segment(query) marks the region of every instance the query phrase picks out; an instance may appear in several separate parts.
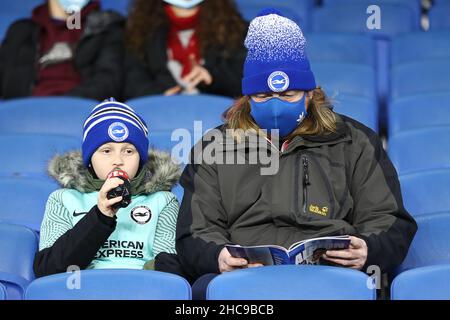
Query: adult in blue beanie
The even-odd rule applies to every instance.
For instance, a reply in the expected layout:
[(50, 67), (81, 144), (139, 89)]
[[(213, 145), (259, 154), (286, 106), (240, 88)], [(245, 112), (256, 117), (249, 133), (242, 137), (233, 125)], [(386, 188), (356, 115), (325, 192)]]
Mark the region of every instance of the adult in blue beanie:
[[(225, 141), (215, 132), (204, 135), (202, 147), (204, 156), (213, 149), (219, 157), (216, 162), (201, 162), (188, 165), (182, 174), (181, 184), (184, 188), (184, 196), (177, 223), (177, 258), (188, 276), (196, 280), (193, 286), (193, 298), (204, 298), (206, 287), (210, 280), (219, 274), (250, 267), (279, 264), (281, 259), (270, 255), (246, 255), (226, 246), (231, 244), (245, 246), (277, 245), (288, 248), (303, 240), (327, 236), (348, 236), (349, 244), (339, 249), (327, 242), (309, 250), (283, 261), (283, 264), (330, 264), (365, 271), (376, 265), (383, 273), (391, 271), (403, 261), (417, 228), (415, 221), (404, 207), (396, 171), (388, 157), (377, 134), (364, 125), (352, 119), (334, 112), (324, 92), (317, 85), (306, 54), (306, 41), (299, 26), (276, 10), (267, 9), (251, 22), (245, 42), (248, 52), (245, 62), (242, 83), (242, 96), (225, 114), (226, 123), (220, 129)], [(251, 153), (256, 150), (270, 156), (279, 166), (269, 174), (262, 173), (266, 164), (261, 162), (251, 163)], [(238, 299), (257, 299), (255, 295), (244, 285), (229, 293)], [(244, 159), (245, 163), (223, 163), (224, 159)], [(262, 138), (255, 144), (251, 132)], [(246, 278), (243, 273), (241, 278), (243, 285)]]

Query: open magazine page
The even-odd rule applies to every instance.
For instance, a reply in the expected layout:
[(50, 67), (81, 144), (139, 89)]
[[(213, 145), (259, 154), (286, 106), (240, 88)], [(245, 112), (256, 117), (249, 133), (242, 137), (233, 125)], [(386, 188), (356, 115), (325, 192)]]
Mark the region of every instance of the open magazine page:
[(269, 247), (269, 249), (273, 258), (273, 264), (278, 265), (289, 264), (291, 263), (290, 258), (286, 251), (273, 247)]
[(318, 264), (320, 257), (328, 250), (335, 250), (348, 248), (351, 240), (347, 237), (326, 237), (321, 239), (314, 239), (314, 241), (307, 241), (302, 244), (291, 251), (290, 254), (293, 259), (295, 264)]
[(280, 246), (274, 245), (248, 246), (230, 245), (225, 245), (232, 256), (246, 259), (250, 263), (261, 263), (264, 265), (300, 264), (316, 264), (326, 250), (335, 249), (341, 249), (348, 248), (351, 239), (347, 236), (337, 236), (335, 237), (323, 237), (306, 240), (295, 243), (288, 250)]
[(226, 245), (226, 247), (232, 256), (246, 259), (250, 263), (261, 263), (264, 265), (270, 265), (289, 264), (289, 257), (287, 253), (287, 250), (281, 247), (273, 246), (262, 246), (244, 247), (237, 245)]

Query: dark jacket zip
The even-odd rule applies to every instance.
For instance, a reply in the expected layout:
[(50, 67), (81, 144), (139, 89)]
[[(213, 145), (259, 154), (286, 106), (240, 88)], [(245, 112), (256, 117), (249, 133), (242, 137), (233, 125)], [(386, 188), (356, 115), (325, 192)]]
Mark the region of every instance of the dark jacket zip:
[(307, 158), (305, 156), (303, 159), (303, 213), (306, 214), (307, 204), (307, 188), (310, 183), (309, 178), (309, 163)]
[(327, 175), (321, 166), (317, 159), (316, 159), (311, 154), (311, 160), (317, 167), (322, 179), (323, 180), (326, 187), (329, 198), (330, 207), (329, 210), (330, 214), (334, 213), (335, 207), (335, 205), (333, 199), (333, 190), (330, 182), (327, 176)]

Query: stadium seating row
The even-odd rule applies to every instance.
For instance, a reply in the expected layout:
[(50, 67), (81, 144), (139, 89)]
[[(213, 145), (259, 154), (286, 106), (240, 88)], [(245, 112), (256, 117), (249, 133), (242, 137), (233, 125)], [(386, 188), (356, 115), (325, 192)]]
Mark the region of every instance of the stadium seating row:
[[(130, 270), (87, 270), (79, 272), (71, 272), (35, 279), (32, 270), (33, 258), (37, 248), (37, 238), (35, 233), (26, 227), (0, 223), (0, 299), (107, 299), (166, 299), (187, 300), (191, 299), (191, 288), (186, 280), (176, 275), (154, 271)], [(263, 299), (355, 299), (370, 300), (375, 298), (376, 279), (362, 272), (349, 269), (324, 266), (274, 266), (270, 267), (246, 269), (220, 275), (211, 282), (207, 291), (207, 298), (213, 300), (246, 299), (258, 300)], [(450, 227), (450, 212), (417, 217), (419, 229), (404, 262), (393, 275), (395, 278), (392, 285), (392, 299), (450, 299), (450, 287), (448, 279), (450, 268), (450, 249), (447, 237)]]
[[(244, 19), (250, 20), (264, 7), (274, 7), (286, 13), (288, 17), (301, 24), (305, 30), (321, 30), (339, 22), (343, 29), (352, 30), (364, 28), (367, 17), (366, 8), (370, 5), (377, 5), (382, 9), (388, 32), (399, 32), (410, 31), (410, 28), (419, 29), (422, 9), (420, 0), (413, 1), (403, 0), (345, 0), (341, 1), (325, 0), (322, 6), (318, 7), (315, 0), (279, 0), (275, 2), (271, 0), (237, 0), (236, 3)], [(43, 0), (23, 0), (10, 3), (7, 11), (3, 14), (6, 21), (5, 27), (14, 20), (28, 16), (32, 9), (43, 2)], [(449, 28), (447, 15), (442, 13), (449, 12), (449, 3), (445, 1), (435, 1), (429, 13), (432, 29)], [(130, 0), (101, 0), (103, 8), (115, 10), (126, 16), (129, 11)]]
[[(439, 124), (446, 125), (449, 119), (446, 115), (450, 94), (450, 72), (450, 62), (443, 59), (403, 63), (392, 68), (392, 100), (388, 107), (389, 134), (424, 126)], [(378, 117), (380, 112), (376, 94), (376, 74), (370, 66), (349, 61), (347, 62), (312, 62), (318, 85), (322, 86), (327, 94), (335, 103), (336, 111), (350, 116), (364, 123), (376, 131), (378, 130)], [(78, 137), (80, 132), (79, 122), (96, 102), (91, 100), (63, 97), (51, 97), (47, 98), (30, 98), (0, 101), (0, 113), (8, 117), (0, 117), (0, 132), (32, 132), (65, 134)], [(213, 96), (196, 97), (178, 96), (176, 97), (146, 97), (134, 99), (127, 102), (136, 108), (145, 110), (150, 107), (152, 111), (164, 109), (162, 113), (152, 112), (147, 118), (152, 126), (157, 126), (153, 132), (158, 132), (168, 116), (176, 124), (183, 120), (185, 124), (195, 116), (212, 125), (220, 124), (220, 114), (233, 103), (230, 99)], [(188, 119), (178, 118), (177, 108), (181, 108), (186, 101), (187, 105), (182, 112), (189, 112)], [(198, 113), (200, 109), (206, 110), (210, 108), (214, 109), (206, 114)], [(170, 103), (174, 105), (173, 109), (166, 106)], [(61, 120), (65, 122), (65, 126), (60, 126)], [(422, 117), (425, 112), (428, 117)]]
[[(63, 151), (61, 147), (65, 145), (67, 149), (78, 148), (81, 142), (81, 125), (85, 117), (97, 102), (92, 100), (66, 97), (48, 97), (17, 99), (0, 102), (0, 130), (2, 143), (9, 146), (13, 143), (5, 134), (15, 134), (18, 141), (29, 139), (22, 134), (36, 134), (49, 136), (35, 137), (36, 141), (53, 140), (52, 147), (41, 157), (46, 160), (57, 151)], [(147, 120), (150, 127), (150, 140), (155, 147), (170, 150), (179, 140), (172, 141), (172, 132), (176, 129), (187, 129), (191, 134), (191, 144), (198, 140), (205, 131), (222, 124), (222, 115), (233, 103), (232, 99), (217, 96), (200, 95), (196, 96), (176, 96), (170, 97), (154, 96), (134, 99), (126, 102)], [(445, 92), (432, 92), (421, 94), (412, 94), (392, 102), (389, 109), (389, 140), (396, 148), (389, 148), (394, 152), (398, 150), (400, 154), (404, 152), (397, 148), (396, 140), (403, 141), (408, 138), (401, 138), (401, 134), (411, 135), (413, 131), (418, 129), (429, 130), (441, 130), (444, 135), (450, 123), (449, 111), (450, 89)], [(374, 100), (346, 93), (330, 95), (336, 112), (349, 116), (365, 124), (376, 131), (378, 124), (377, 120), (378, 111)], [(36, 170), (43, 171), (42, 163), (36, 162)], [(35, 142), (36, 146), (33, 151), (39, 153), (39, 143)], [(1, 171), (15, 171), (5, 167)], [(423, 164), (429, 170), (430, 166), (428, 162)], [(194, 122), (201, 120), (201, 126)], [(424, 144), (427, 138), (424, 131)], [(29, 151), (23, 148), (22, 152)], [(443, 146), (438, 142), (438, 147)], [(416, 168), (416, 163), (411, 165)], [(445, 135), (442, 142), (446, 140)], [(21, 168), (17, 163), (16, 167)]]
[[(275, 2), (271, 0), (238, 0), (237, 4), (244, 17), (249, 20), (254, 17), (261, 8), (269, 6), (277, 7), (299, 23), (307, 34), (308, 42), (314, 46), (314, 33), (336, 33), (336, 32), (363, 37), (364, 35), (373, 42), (365, 47), (365, 51), (372, 52), (364, 59), (371, 60), (375, 52), (377, 76), (376, 84), (377, 95), (382, 102), (390, 97), (389, 79), (390, 75), (391, 56), (390, 42), (398, 37), (408, 37), (409, 33), (420, 34), (421, 5), (419, 1), (393, 0), (385, 0), (369, 1), (365, 0), (325, 1), (323, 6), (315, 8), (315, 0), (283, 0)], [(28, 16), (32, 8), (44, 0), (25, 0), (21, 6), (22, 1), (15, 1), (6, 11), (2, 12), (0, 31), (0, 36), (5, 33), (9, 24), (16, 19)], [(437, 2), (430, 12), (432, 31), (436, 31), (448, 29), (448, 20), (449, 4), (444, 2)], [(367, 21), (371, 11), (367, 12), (367, 7), (374, 4), (378, 5), (382, 14), (382, 25), (378, 28), (368, 28)], [(129, 0), (102, 0), (102, 6), (106, 9), (115, 9), (122, 13), (127, 14)], [(405, 39), (411, 50), (401, 46), (406, 55), (413, 56), (415, 51), (430, 52), (427, 46), (423, 46), (415, 40)], [(439, 47), (449, 41), (440, 41), (436, 39), (433, 43), (433, 52), (440, 52)], [(348, 43), (347, 49), (343, 53), (353, 50), (352, 43)], [(310, 56), (316, 54), (318, 50), (312, 50)], [(364, 41), (357, 45), (357, 49), (363, 45)], [(325, 49), (320, 52), (331, 52)], [(340, 40), (332, 40), (334, 44)], [(350, 57), (356, 55), (351, 52)], [(430, 56), (435, 53), (426, 53)], [(439, 43), (436, 47), (434, 43)]]
[[(2, 162), (0, 173), (2, 193), (12, 197), (7, 197), (0, 215), (1, 220), (21, 224), (38, 231), (48, 194), (57, 188), (55, 182), (50, 179), (47, 173), (48, 162), (55, 154), (80, 149), (81, 141), (81, 123), (96, 101), (73, 98), (52, 97), (54, 98), (32, 98), (16, 100), (0, 103), (0, 139)], [(396, 101), (392, 109), (390, 117), (392, 135), (389, 137), (388, 146), (389, 155), (399, 173), (405, 205), (414, 216), (450, 210), (450, 199), (446, 186), (449, 182), (450, 152), (448, 146), (450, 130), (447, 104), (450, 100), (450, 93), (413, 96)], [(153, 147), (167, 151), (183, 165), (187, 163), (190, 150), (206, 130), (222, 124), (221, 115), (232, 103), (231, 99), (220, 96), (194, 96), (162, 97), (156, 96), (136, 99), (130, 103), (148, 122), (150, 129), (150, 140)], [(376, 122), (376, 114), (370, 101), (359, 97), (341, 95), (335, 98), (335, 111), (349, 115), (369, 125)], [(21, 201), (20, 205), (13, 201), (15, 194), (27, 194), (26, 200)], [(181, 201), (183, 192), (182, 187), (178, 186), (173, 190)], [(202, 122), (194, 121), (202, 118)]]

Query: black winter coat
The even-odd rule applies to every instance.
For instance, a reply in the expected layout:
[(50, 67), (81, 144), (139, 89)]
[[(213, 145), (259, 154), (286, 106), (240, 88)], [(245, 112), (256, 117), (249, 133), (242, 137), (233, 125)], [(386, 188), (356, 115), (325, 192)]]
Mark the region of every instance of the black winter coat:
[[(219, 163), (212, 163), (197, 161), (187, 165), (179, 181), (185, 190), (177, 222), (177, 236), (176, 249), (182, 266), (189, 276), (196, 278), (207, 273), (219, 273), (218, 256), (225, 244), (256, 245), (276, 244), (287, 248), (297, 241), (324, 236), (353, 235), (364, 240), (368, 247), (368, 256), (363, 271), (372, 265), (377, 265), (383, 273), (391, 271), (403, 261), (417, 229), (417, 224), (404, 207), (397, 174), (376, 133), (353, 119), (338, 114), (337, 132), (326, 136), (296, 136), (282, 153), (267, 144), (259, 144), (251, 140), (246, 144), (235, 144), (234, 139), (225, 135), (225, 127), (221, 128), (223, 140), (217, 132), (211, 131), (204, 136), (200, 155), (205, 156), (214, 151)], [(279, 161), (271, 163), (274, 173), (264, 171), (271, 166), (251, 162), (252, 155), (260, 155), (266, 149), (280, 153), (273, 156)], [(239, 164), (227, 164), (229, 160), (243, 161)]]
[[(86, 18), (83, 33), (75, 51), (74, 62), (81, 75), (81, 83), (66, 94), (76, 96), (100, 100), (110, 97), (116, 97), (120, 99), (123, 76), (123, 60), (124, 56), (123, 35), (124, 19), (118, 14), (112, 11), (93, 11)], [(31, 96), (38, 73), (38, 67), (40, 36), (40, 27), (30, 19), (18, 20), (11, 25), (0, 48), (0, 97), (5, 99)]]
[[(131, 51), (127, 52), (125, 65), (126, 71), (125, 97), (128, 99), (141, 96), (161, 94), (168, 89), (178, 85), (167, 67), (168, 58), (167, 55), (167, 41), (168, 31), (163, 29), (149, 37), (143, 59), (139, 58)], [(224, 55), (225, 50), (220, 48), (208, 50), (203, 56), (205, 62), (203, 66), (208, 70), (213, 79), (213, 83), (209, 87), (202, 83), (198, 87), (201, 93), (220, 95), (224, 96), (237, 97), (241, 95), (241, 84), (243, 65), (247, 51), (242, 46), (242, 50), (236, 52), (232, 52), (228, 57)]]

